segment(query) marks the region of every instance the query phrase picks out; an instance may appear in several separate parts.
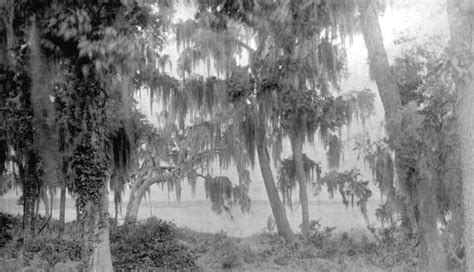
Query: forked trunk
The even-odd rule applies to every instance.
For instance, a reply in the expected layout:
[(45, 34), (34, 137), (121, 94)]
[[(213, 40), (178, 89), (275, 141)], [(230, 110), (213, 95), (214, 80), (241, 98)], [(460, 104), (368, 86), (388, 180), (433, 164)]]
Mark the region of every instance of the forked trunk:
[(140, 182), (136, 182), (133, 186), (129, 196), (129, 201), (127, 207), (125, 219), (125, 224), (133, 224), (137, 222), (139, 208), (142, 200), (145, 195), (146, 191), (146, 183), (145, 181), (141, 183)]
[(129, 197), (129, 201), (128, 201), (125, 219), (125, 224), (132, 224), (138, 221), (138, 213), (140, 206), (142, 200), (148, 190), (150, 186), (156, 183), (165, 182), (173, 176), (172, 173), (165, 173), (153, 178), (148, 178), (140, 182), (135, 182), (132, 187)]
[(303, 142), (301, 135), (292, 135), (290, 136), (295, 165), (296, 176), (299, 186), (299, 196), (302, 209), (302, 233), (305, 238), (309, 238), (309, 210), (308, 205), (307, 182), (307, 178), (304, 169), (303, 152), (302, 154)]

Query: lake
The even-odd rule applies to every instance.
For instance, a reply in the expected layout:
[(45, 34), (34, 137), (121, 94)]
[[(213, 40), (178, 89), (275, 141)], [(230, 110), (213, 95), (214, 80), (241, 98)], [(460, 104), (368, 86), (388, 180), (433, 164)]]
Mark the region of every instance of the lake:
[[(210, 202), (205, 200), (176, 202), (150, 201), (144, 198), (138, 216), (139, 220), (154, 216), (173, 222), (180, 227), (186, 227), (197, 231), (214, 233), (224, 231), (227, 235), (237, 237), (242, 237), (261, 232), (266, 229), (268, 217), (271, 215), (271, 209), (267, 201), (254, 201), (252, 204), (251, 212), (247, 214), (243, 214), (238, 206), (232, 210), (232, 217), (228, 214), (217, 214), (212, 211)], [(344, 231), (348, 231), (352, 229), (366, 229), (366, 224), (364, 219), (357, 206), (346, 208), (341, 202), (335, 201), (313, 201), (309, 203), (310, 220), (316, 220), (320, 219), (320, 223), (324, 226), (337, 227), (337, 230)], [(16, 199), (10, 198), (0, 198), (0, 211), (17, 214), (22, 213), (22, 207), (16, 204)], [(301, 207), (296, 204), (293, 210), (287, 208), (287, 215), (291, 226), (294, 231), (299, 231), (299, 226), (301, 223)], [(376, 223), (375, 210), (381, 202), (374, 200), (368, 202), (368, 208), (369, 220), (371, 224)], [(67, 199), (66, 220), (71, 221), (75, 219), (76, 214), (73, 200)], [(53, 215), (55, 218), (59, 218), (59, 202), (56, 200), (54, 204)], [(127, 202), (122, 204), (123, 210), (119, 217), (119, 221), (123, 222)], [(109, 205), (110, 214), (114, 215), (112, 201)], [(40, 205), (40, 212), (44, 212), (42, 205)]]

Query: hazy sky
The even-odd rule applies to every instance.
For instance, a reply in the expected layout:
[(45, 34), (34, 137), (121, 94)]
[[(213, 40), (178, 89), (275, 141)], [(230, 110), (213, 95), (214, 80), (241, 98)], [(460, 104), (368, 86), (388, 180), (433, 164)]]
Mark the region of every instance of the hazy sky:
[[(380, 21), (384, 38), (384, 43), (391, 62), (407, 45), (395, 45), (394, 41), (401, 37), (408, 37), (415, 38), (416, 42), (422, 42), (435, 35), (439, 35), (443, 41), (448, 41), (448, 30), (445, 0), (396, 0), (386, 11)], [(342, 91), (358, 90), (368, 88), (377, 93), (375, 83), (368, 78), (367, 52), (361, 35), (357, 35), (348, 46), (348, 65), (349, 77), (343, 81)], [(361, 161), (357, 161), (356, 155), (352, 150), (354, 142), (354, 135), (365, 132), (369, 133), (370, 137), (375, 140), (384, 136), (383, 125), (383, 109), (378, 94), (375, 105), (376, 113), (364, 127), (354, 123), (350, 129), (350, 136), (346, 131), (342, 134), (345, 141), (344, 148), (344, 160), (341, 165), (342, 170), (358, 167), (365, 175), (365, 179), (371, 178)], [(251, 199), (267, 200), (259, 168), (257, 163), (253, 172), (253, 181), (250, 187), (250, 195)], [(305, 146), (304, 152), (314, 160), (323, 163), (323, 173), (327, 170), (325, 152), (317, 142), (315, 146)], [(175, 21), (193, 18), (193, 7), (182, 3), (177, 9)], [(157, 187), (152, 190), (153, 200), (167, 200), (169, 195), (170, 200), (175, 200), (174, 193), (168, 193), (165, 185), (164, 191)], [(175, 44), (171, 41), (165, 52), (171, 55), (172, 60), (176, 61), (178, 55)], [(184, 181), (182, 195), (183, 200), (191, 199), (190, 189)], [(221, 173), (227, 175), (236, 183), (238, 182), (236, 172), (233, 168), (229, 171)], [(198, 179), (198, 185), (196, 199), (205, 199), (204, 191)], [(284, 157), (291, 155), (288, 141), (285, 145)], [(155, 121), (157, 117), (150, 113), (148, 108), (143, 110)], [(328, 199), (327, 194), (323, 193), (317, 198), (323, 200)], [(214, 171), (215, 175), (221, 174), (217, 167)], [(378, 198), (380, 193), (374, 192), (374, 198)], [(296, 191), (293, 199), (297, 199)], [(175, 63), (172, 68), (177, 69)], [(311, 196), (310, 200), (315, 198)]]

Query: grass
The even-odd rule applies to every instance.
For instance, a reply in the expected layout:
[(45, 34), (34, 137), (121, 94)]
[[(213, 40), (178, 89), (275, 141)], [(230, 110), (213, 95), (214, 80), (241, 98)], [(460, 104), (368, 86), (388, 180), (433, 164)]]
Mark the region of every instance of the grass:
[(387, 238), (381, 236), (379, 241), (360, 234), (353, 238), (347, 233), (333, 233), (333, 229), (320, 227), (313, 227), (311, 238), (305, 239), (299, 235), (296, 244), (287, 245), (277, 234), (266, 231), (249, 237), (241, 238), (228, 237), (224, 232), (213, 234), (197, 232), (189, 229), (180, 229), (178, 237), (197, 253), (197, 264), (205, 271), (223, 271), (227, 270), (248, 271), (364, 271), (416, 271), (418, 260), (417, 247), (410, 240), (401, 240), (396, 243), (389, 243), (389, 236), (396, 233), (387, 234)]
[[(150, 218), (134, 226), (111, 228), (111, 248), (114, 268), (121, 271), (151, 270), (158, 271), (337, 271), (416, 271), (419, 260), (418, 247), (415, 241), (407, 238), (402, 229), (395, 227), (379, 232), (376, 239), (363, 232), (337, 232), (331, 228), (324, 227), (315, 222), (311, 226), (311, 236), (305, 239), (298, 234), (296, 243), (288, 244), (271, 229), (262, 230), (259, 234), (241, 238), (227, 236), (226, 232), (212, 233), (199, 232), (186, 228), (178, 228), (174, 224), (154, 218)], [(57, 237), (57, 222), (53, 222), (31, 245), (22, 245), (17, 229), (21, 228), (20, 217), (5, 217), (6, 227), (2, 228), (3, 245), (0, 249), (0, 267), (6, 269), (12, 265), (20, 270), (25, 267), (42, 268), (46, 270), (54, 266), (62, 265), (74, 269), (78, 269), (78, 262), (81, 253), (80, 234), (78, 226), (73, 223), (68, 223), (67, 232), (61, 239)]]

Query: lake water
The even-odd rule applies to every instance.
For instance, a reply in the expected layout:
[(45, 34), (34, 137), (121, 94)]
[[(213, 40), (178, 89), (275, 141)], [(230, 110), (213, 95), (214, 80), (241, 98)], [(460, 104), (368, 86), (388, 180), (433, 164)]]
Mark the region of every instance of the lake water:
[[(223, 213), (219, 215), (211, 211), (211, 204), (207, 201), (186, 201), (181, 203), (171, 202), (161, 202), (155, 201), (151, 202), (145, 199), (142, 203), (139, 213), (138, 218), (143, 219), (153, 216), (174, 222), (178, 227), (187, 227), (196, 231), (216, 233), (222, 231), (226, 232), (229, 236), (242, 237), (261, 232), (266, 228), (268, 218), (271, 214), (271, 209), (268, 203), (264, 201), (258, 201), (252, 204), (251, 212), (247, 214), (243, 214), (239, 207), (235, 207), (232, 212), (232, 217), (228, 214)], [(309, 210), (310, 212), (310, 220), (315, 219), (321, 219), (320, 223), (324, 226), (337, 227), (337, 230), (346, 231), (353, 229), (366, 229), (366, 224), (362, 215), (356, 206), (346, 208), (341, 202), (333, 201), (310, 202)], [(0, 198), (0, 211), (17, 214), (22, 212), (22, 207), (17, 205), (15, 199)], [(287, 208), (287, 215), (291, 226), (294, 231), (299, 231), (299, 226), (301, 223), (301, 207), (297, 205), (292, 210)], [(66, 220), (70, 221), (74, 220), (76, 215), (74, 201), (67, 199)], [(376, 223), (375, 210), (380, 202), (378, 201), (369, 201), (368, 206), (369, 221), (372, 224)], [(53, 212), (53, 217), (58, 218), (59, 214), (59, 203), (55, 200)], [(123, 221), (127, 202), (122, 204), (123, 209), (118, 220)], [(110, 213), (113, 216), (113, 203), (109, 203)], [(43, 212), (41, 204), (40, 212)]]

